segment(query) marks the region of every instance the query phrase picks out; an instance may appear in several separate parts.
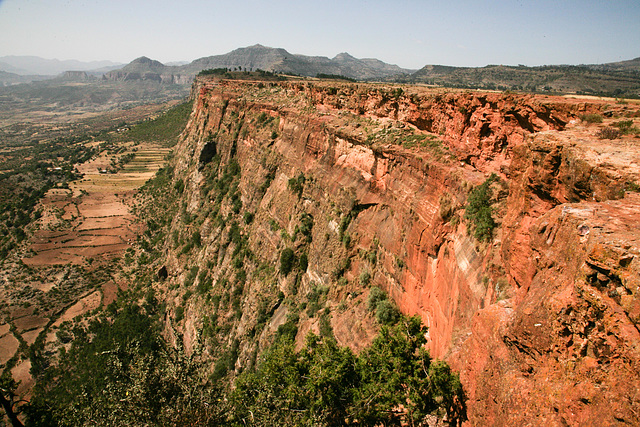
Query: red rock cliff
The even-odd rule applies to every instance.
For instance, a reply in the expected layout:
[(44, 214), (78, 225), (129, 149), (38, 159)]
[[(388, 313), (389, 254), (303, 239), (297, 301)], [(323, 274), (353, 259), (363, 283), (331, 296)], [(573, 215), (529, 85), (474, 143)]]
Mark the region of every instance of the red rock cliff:
[[(194, 85), (195, 109), (177, 153), (177, 172), (187, 177), (190, 210), (202, 206), (203, 179), (198, 161), (211, 143), (226, 163), (234, 155), (242, 168), (241, 189), (243, 207), (256, 212), (251, 234), (252, 251), (273, 264), (284, 244), (275, 227), (293, 234), (300, 213), (310, 214), (315, 220), (302, 287), (328, 286), (333, 328), (339, 342), (357, 349), (368, 342), (375, 328), (363, 305), (368, 288), (360, 284), (360, 273), (369, 271), (372, 283), (386, 290), (406, 314), (419, 314), (429, 328), (431, 354), (444, 358), (459, 372), (467, 393), (471, 425), (606, 425), (640, 423), (639, 282), (640, 261), (639, 194), (624, 191), (637, 188), (640, 153), (637, 140), (629, 137), (607, 143), (594, 137), (596, 128), (581, 124), (577, 114), (603, 109), (601, 104), (533, 96), (314, 82), (245, 82), (202, 80)], [(494, 217), (498, 225), (490, 243), (478, 242), (470, 233), (463, 213), (470, 189), (484, 182), (492, 172), (499, 178), (492, 186)], [(293, 194), (287, 183), (302, 173), (306, 179), (301, 197)], [(251, 306), (265, 289), (254, 283), (244, 305)], [(316, 320), (302, 318), (301, 333), (317, 327)], [(285, 312), (276, 311), (271, 328), (284, 321)], [(287, 294), (291, 284), (282, 278), (277, 288)], [(203, 239), (210, 243), (219, 237), (208, 235), (205, 221)], [(260, 185), (271, 172), (268, 188)], [(250, 320), (244, 314), (238, 329)], [(347, 280), (337, 280), (339, 268)], [(366, 255), (375, 252), (374, 262)]]

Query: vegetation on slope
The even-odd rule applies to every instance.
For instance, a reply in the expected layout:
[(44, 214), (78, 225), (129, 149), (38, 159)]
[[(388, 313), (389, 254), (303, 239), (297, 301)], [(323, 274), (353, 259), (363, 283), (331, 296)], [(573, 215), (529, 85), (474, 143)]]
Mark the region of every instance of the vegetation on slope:
[(197, 355), (186, 356), (179, 343), (177, 348), (169, 348), (159, 333), (164, 307), (150, 294), (140, 306), (126, 301), (112, 305), (86, 326), (77, 325), (67, 332), (71, 345), (68, 351), (63, 351), (57, 364), (43, 367), (38, 373), (38, 382), (27, 410), (28, 424), (35, 426), (119, 425), (210, 425), (214, 424), (267, 426), (272, 425), (403, 425), (421, 423), (427, 415), (434, 413), (453, 422), (465, 419), (464, 396), (458, 377), (444, 362), (434, 362), (424, 348), (426, 329), (417, 317), (403, 317), (395, 325), (383, 327), (370, 347), (357, 356), (347, 348), (338, 346), (334, 338), (309, 335), (303, 348), (298, 352), (286, 327), (282, 327), (276, 340), (254, 367), (239, 375), (234, 390), (223, 391), (206, 372), (206, 363), (198, 360)]
[(221, 411), (216, 403), (218, 396), (216, 386), (200, 376), (202, 366), (186, 355), (180, 346), (170, 348), (161, 337), (158, 317), (163, 307), (150, 295), (142, 306), (129, 303), (114, 304), (87, 325), (78, 324), (66, 333), (71, 345), (68, 351), (63, 350), (57, 364), (43, 367), (37, 374), (37, 381), (33, 396), (26, 412), (28, 425), (39, 426), (122, 425), (208, 425), (221, 421)]
[[(417, 318), (405, 318), (379, 289), (371, 307), (383, 328), (370, 347), (359, 354), (338, 346), (331, 329), (326, 287), (313, 284), (307, 293), (298, 292), (310, 259), (307, 254), (313, 239), (314, 217), (301, 208), (290, 220), (298, 224), (291, 235), (274, 221), (272, 231), (279, 231), (286, 248), (275, 257), (253, 253), (249, 243), (257, 206), (274, 179), (278, 159), (263, 159), (264, 181), (251, 183), (256, 194), (241, 194), (241, 179), (245, 173), (236, 156), (238, 138), (251, 125), (273, 140), (278, 121), (256, 113), (256, 117), (228, 112), (223, 132), (210, 135), (213, 150), (197, 165), (203, 179), (198, 189), (171, 166), (162, 169), (140, 192), (137, 213), (146, 227), (134, 250), (126, 251), (119, 276), (128, 278), (128, 292), (121, 292), (117, 303), (86, 316), (80, 323), (63, 326), (59, 332), (59, 358), (39, 352), (31, 360), (37, 384), (27, 412), (29, 425), (220, 425), (339, 425), (422, 424), (429, 413), (455, 422), (464, 419), (464, 396), (457, 376), (442, 362), (433, 362), (424, 348), (426, 330)], [(179, 133), (176, 127), (185, 122), (189, 108), (185, 106), (110, 138), (155, 139), (166, 137), (167, 142)], [(306, 345), (296, 353), (294, 342), (300, 316), (318, 317), (320, 336), (308, 335)], [(181, 326), (186, 319), (198, 322), (197, 346), (188, 356), (182, 349)], [(302, 207), (305, 189), (314, 182), (301, 174), (289, 181), (287, 190)], [(340, 240), (346, 249), (352, 243), (346, 228), (358, 212), (355, 207), (341, 218)], [(277, 308), (287, 306), (287, 320), (274, 335), (267, 328)], [(170, 252), (179, 269), (168, 278), (164, 258)], [(175, 347), (169, 346), (159, 331), (169, 326), (175, 335)], [(334, 278), (342, 281), (350, 259), (346, 256)], [(253, 360), (238, 359), (241, 351), (253, 353)], [(216, 153), (215, 144), (226, 145), (225, 153)], [(287, 281), (286, 295), (279, 288), (279, 280)], [(161, 290), (163, 302), (155, 300), (154, 289)], [(372, 276), (360, 275), (364, 287)], [(259, 282), (259, 291), (250, 289)]]
[(475, 238), (481, 241), (490, 241), (493, 236), (493, 231), (496, 226), (492, 213), (492, 193), (491, 184), (498, 179), (497, 175), (493, 174), (480, 185), (474, 188), (469, 195), (464, 217), (469, 221)]
[(638, 69), (637, 61), (627, 61), (631, 64), (626, 69), (610, 64), (604, 64), (597, 66), (582, 65), (578, 66), (563, 65), (534, 67), (518, 66), (490, 65), (480, 68), (428, 65), (409, 76), (399, 78), (403, 81), (415, 83), (424, 83), (447, 87), (471, 89), (498, 90), (520, 90), (529, 92), (552, 93), (575, 93), (589, 95), (634, 98), (640, 97), (640, 76)]
[(409, 425), (422, 422), (427, 415), (440, 410), (446, 413), (449, 421), (464, 419), (463, 394), (458, 377), (442, 362), (434, 362), (424, 348), (426, 330), (418, 317), (404, 318), (392, 327), (384, 326), (369, 348), (357, 356), (346, 347), (340, 347), (332, 337), (307, 336), (305, 347), (297, 353), (291, 337), (283, 334), (265, 354), (255, 370), (244, 372), (238, 379), (231, 400), (233, 407), (232, 418), (239, 426), (247, 423), (254, 425)]
[(192, 101), (186, 101), (172, 108), (154, 119), (142, 121), (131, 128), (124, 137), (137, 142), (152, 142), (159, 143), (164, 146), (173, 146), (176, 142), (178, 137), (186, 125), (192, 108)]

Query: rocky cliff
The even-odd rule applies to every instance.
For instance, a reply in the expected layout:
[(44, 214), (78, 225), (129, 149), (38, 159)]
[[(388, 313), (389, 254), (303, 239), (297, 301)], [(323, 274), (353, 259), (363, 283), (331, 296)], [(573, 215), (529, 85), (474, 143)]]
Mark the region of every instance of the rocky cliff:
[[(608, 115), (637, 117), (637, 105), (605, 106), (601, 103), (522, 95), (299, 81), (279, 82), (245, 82), (199, 78), (193, 86), (194, 110), (174, 157), (174, 184), (182, 193), (182, 204), (171, 224), (172, 237), (165, 242), (166, 262), (162, 267), (160, 288), (169, 307), (166, 335), (183, 334), (188, 349), (218, 345), (232, 349), (236, 372), (251, 364), (279, 325), (297, 322), (299, 343), (307, 333), (330, 325), (339, 343), (358, 350), (368, 343), (378, 327), (365, 302), (373, 285), (386, 291), (405, 314), (419, 314), (429, 329), (429, 350), (459, 371), (466, 391), (469, 418), (472, 425), (509, 425), (528, 424), (609, 425), (640, 422), (639, 274), (640, 232), (637, 227), (640, 196), (637, 192), (640, 154), (637, 137), (603, 141), (594, 136), (598, 127), (580, 122), (578, 115), (608, 110)], [(492, 222), (485, 234), (468, 207), (482, 186)], [(299, 262), (290, 273), (284, 270), (282, 253), (289, 248)], [(189, 286), (212, 291), (213, 297), (187, 291)]]

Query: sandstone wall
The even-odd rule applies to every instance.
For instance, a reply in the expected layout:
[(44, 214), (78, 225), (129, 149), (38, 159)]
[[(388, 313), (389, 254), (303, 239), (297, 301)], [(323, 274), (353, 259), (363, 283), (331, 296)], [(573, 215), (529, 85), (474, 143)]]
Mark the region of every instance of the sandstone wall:
[[(400, 90), (374, 85), (348, 85), (313, 82), (239, 82), (199, 79), (194, 87), (194, 111), (176, 153), (176, 175), (185, 179), (188, 209), (194, 211), (207, 206), (200, 190), (206, 182), (199, 159), (212, 143), (224, 164), (235, 158), (241, 167), (240, 191), (243, 211), (255, 212), (255, 219), (246, 229), (251, 249), (263, 262), (277, 266), (280, 250), (294, 243), (281, 234), (294, 235), (301, 214), (312, 215), (314, 225), (308, 251), (309, 265), (296, 292), (301, 296), (316, 286), (327, 286), (331, 323), (338, 342), (358, 350), (368, 343), (377, 327), (365, 305), (369, 286), (376, 285), (387, 291), (404, 313), (420, 315), (428, 327), (432, 355), (446, 359), (460, 374), (467, 393), (471, 425), (608, 425), (640, 422), (639, 416), (638, 287), (639, 258), (638, 195), (624, 190), (639, 179), (633, 164), (640, 156), (632, 140), (623, 148), (594, 139), (592, 130), (579, 124), (577, 114), (601, 109), (602, 105), (510, 94), (436, 91), (410, 87)], [(490, 243), (477, 242), (469, 232), (463, 211), (470, 189), (484, 182), (492, 172), (500, 178), (492, 187), (494, 214), (498, 227)], [(279, 291), (291, 298), (292, 277), (280, 277), (271, 286), (250, 278), (243, 295), (243, 315), (234, 328), (236, 335), (251, 328), (260, 295)], [(194, 303), (188, 307), (187, 323), (174, 326), (192, 340), (197, 340), (199, 317), (207, 305)], [(206, 221), (200, 226), (205, 249), (199, 255), (202, 264), (224, 237)], [(260, 345), (286, 319), (287, 309), (280, 305), (260, 337)], [(179, 254), (168, 248), (168, 265), (175, 275), (185, 274)], [(301, 316), (299, 338), (318, 327), (318, 318)], [(402, 140), (407, 134), (425, 136), (434, 144), (413, 145)], [(287, 184), (303, 173), (304, 189), (298, 197)], [(251, 347), (241, 348), (238, 368), (250, 358)], [(371, 272), (371, 285), (363, 286), (359, 280), (363, 271)], [(218, 270), (223, 271), (231, 260), (223, 255)], [(335, 271), (349, 261), (341, 281)], [(273, 177), (265, 190), (262, 185), (271, 172)], [(376, 252), (374, 263), (365, 254)], [(260, 124), (267, 117), (270, 126)]]

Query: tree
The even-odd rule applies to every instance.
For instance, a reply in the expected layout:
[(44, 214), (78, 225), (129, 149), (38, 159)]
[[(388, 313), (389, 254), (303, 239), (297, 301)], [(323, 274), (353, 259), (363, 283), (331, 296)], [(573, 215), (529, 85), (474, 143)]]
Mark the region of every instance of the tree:
[(185, 354), (180, 345), (176, 349), (167, 347), (159, 334), (158, 325), (151, 316), (135, 305), (129, 305), (116, 312), (112, 320), (101, 318), (95, 320), (87, 327), (76, 327), (73, 332), (75, 338), (69, 351), (61, 354), (58, 365), (48, 367), (38, 379), (31, 402), (26, 409), (28, 425), (39, 426), (114, 425), (195, 425), (220, 421), (220, 407), (217, 403), (218, 388), (204, 381), (199, 366), (192, 357)]
[(7, 370), (0, 378), (0, 403), (11, 423), (12, 427), (24, 427), (17, 415), (21, 412), (14, 407), (22, 401), (15, 401), (16, 396), (15, 392), (17, 385), (14, 379), (13, 379)]
[(359, 385), (359, 375), (356, 365), (357, 358), (348, 347), (339, 347), (334, 338), (322, 338), (311, 334), (307, 339), (306, 345), (300, 356), (308, 371), (305, 388), (308, 392), (308, 410), (310, 421), (316, 425), (343, 425), (349, 414), (349, 409), (353, 400), (353, 394)]
[[(440, 375), (437, 380), (431, 378), (432, 361), (427, 350), (424, 349), (426, 329), (418, 317), (404, 318), (397, 324), (391, 327), (383, 326), (379, 334), (374, 340), (371, 346), (361, 354), (358, 360), (358, 367), (361, 383), (355, 394), (352, 411), (352, 418), (357, 419), (360, 424), (369, 426), (380, 425), (410, 425), (442, 407), (441, 402), (454, 403), (464, 403), (462, 389), (456, 374), (442, 369), (435, 371)], [(456, 411), (452, 408), (445, 408), (451, 422), (459, 413), (464, 418), (464, 410)], [(447, 366), (443, 361), (441, 366)], [(434, 384), (442, 387), (437, 388)]]
[(258, 369), (254, 372), (246, 371), (236, 380), (236, 388), (231, 396), (233, 408), (232, 415), (233, 420), (242, 425), (270, 426), (277, 425), (301, 425), (304, 417), (305, 407), (305, 393), (302, 382), (307, 370), (300, 362), (299, 356), (296, 352), (293, 340), (284, 338), (276, 341), (260, 361)]
[(443, 362), (433, 362), (424, 347), (426, 330), (418, 317), (405, 318), (393, 327), (384, 326), (369, 348), (357, 356), (348, 348), (341, 348), (332, 337), (320, 337), (310, 334), (303, 349), (296, 353), (293, 337), (282, 334), (258, 362), (254, 371), (245, 371), (239, 376), (231, 401), (232, 421), (239, 425), (303, 425), (328, 426), (349, 424), (367, 426), (390, 425), (411, 425), (422, 422), (426, 416), (435, 412), (442, 417), (446, 412), (449, 422), (465, 421), (464, 395), (457, 375)]

